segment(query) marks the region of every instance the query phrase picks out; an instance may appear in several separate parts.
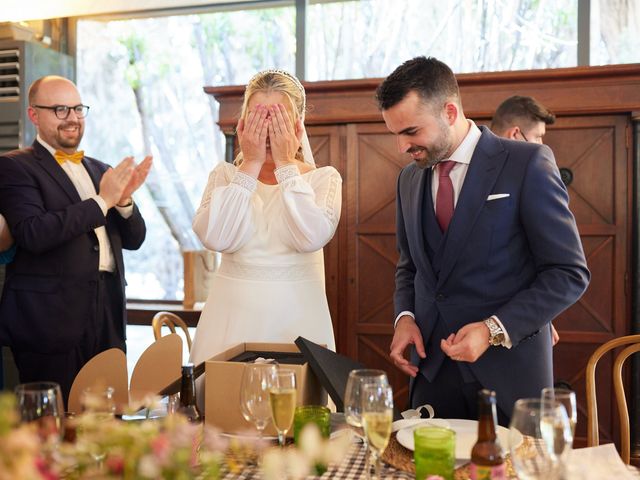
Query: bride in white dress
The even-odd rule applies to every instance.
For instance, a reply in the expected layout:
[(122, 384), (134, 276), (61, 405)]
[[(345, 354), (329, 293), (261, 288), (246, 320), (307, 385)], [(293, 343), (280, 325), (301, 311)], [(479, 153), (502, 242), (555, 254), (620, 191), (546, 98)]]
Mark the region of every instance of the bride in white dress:
[[(191, 361), (197, 364), (240, 342), (293, 342), (299, 335), (335, 350), (333, 329), (325, 292), (323, 253), (322, 248), (334, 235), (341, 212), (341, 177), (334, 167), (316, 168), (304, 128), (305, 92), (299, 80), (284, 71), (270, 70), (255, 75), (247, 86), (237, 132), (241, 152), (233, 165), (226, 163), (218, 165), (211, 173), (199, 208), (193, 221), (193, 228), (205, 247), (221, 253), (221, 264), (213, 279), (208, 297), (199, 321), (191, 352)], [(198, 392), (201, 399), (204, 390), (201, 385)]]

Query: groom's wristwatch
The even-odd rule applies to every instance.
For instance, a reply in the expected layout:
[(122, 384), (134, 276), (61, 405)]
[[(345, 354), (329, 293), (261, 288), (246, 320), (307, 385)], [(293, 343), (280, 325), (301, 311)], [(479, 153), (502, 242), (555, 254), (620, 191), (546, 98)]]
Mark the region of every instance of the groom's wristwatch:
[(494, 318), (489, 318), (483, 321), (489, 330), (489, 346), (498, 346), (502, 345), (505, 339), (505, 335), (503, 330)]

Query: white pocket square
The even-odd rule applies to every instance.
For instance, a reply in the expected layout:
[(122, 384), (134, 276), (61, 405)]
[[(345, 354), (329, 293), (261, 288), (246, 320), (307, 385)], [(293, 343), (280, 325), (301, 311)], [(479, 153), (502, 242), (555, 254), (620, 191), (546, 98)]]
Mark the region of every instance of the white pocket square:
[(500, 194), (492, 194), (487, 197), (487, 201), (498, 200), (496, 199), (506, 198), (510, 196), (511, 195), (507, 193), (504, 193)]

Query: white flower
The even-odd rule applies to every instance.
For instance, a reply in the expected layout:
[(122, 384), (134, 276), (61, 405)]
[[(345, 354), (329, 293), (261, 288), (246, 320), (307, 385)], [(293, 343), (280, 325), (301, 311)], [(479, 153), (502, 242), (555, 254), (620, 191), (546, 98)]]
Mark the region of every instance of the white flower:
[(141, 457), (138, 466), (138, 472), (142, 477), (147, 478), (158, 478), (161, 474), (161, 469), (153, 455), (145, 455)]

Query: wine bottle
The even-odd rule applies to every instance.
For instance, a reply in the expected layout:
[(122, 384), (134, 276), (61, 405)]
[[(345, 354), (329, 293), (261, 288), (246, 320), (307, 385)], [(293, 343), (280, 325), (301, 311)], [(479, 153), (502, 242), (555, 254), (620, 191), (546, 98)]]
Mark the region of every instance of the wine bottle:
[(190, 363), (182, 366), (182, 371), (180, 397), (179, 405), (177, 412), (187, 417), (188, 420), (193, 423), (198, 423), (202, 422), (202, 416), (196, 404), (196, 396), (194, 372), (194, 365)]

